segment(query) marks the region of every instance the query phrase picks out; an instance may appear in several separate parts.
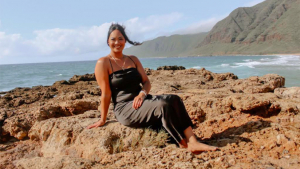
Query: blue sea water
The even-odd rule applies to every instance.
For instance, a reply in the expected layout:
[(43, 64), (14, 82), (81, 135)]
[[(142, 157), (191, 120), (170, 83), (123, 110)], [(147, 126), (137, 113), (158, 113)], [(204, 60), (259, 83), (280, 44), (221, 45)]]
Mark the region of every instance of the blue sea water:
[[(155, 69), (160, 66), (167, 65), (174, 65), (183, 66), (187, 68), (194, 68), (198, 69), (203, 68), (216, 73), (222, 73), (229, 72), (233, 73), (239, 77), (239, 79), (247, 78), (251, 76), (261, 76), (267, 74), (278, 74), (286, 78), (286, 87), (300, 86), (300, 56), (292, 55), (288, 56), (224, 56), (202, 57), (183, 57), (161, 58), (139, 58), (144, 67)], [(74, 75), (82, 75), (88, 73), (93, 73), (96, 61), (77, 61), (75, 62), (62, 62), (42, 63), (18, 64), (0, 65), (0, 91), (8, 91), (17, 87), (30, 87), (40, 85), (52, 85), (55, 81), (64, 80), (69, 80)]]

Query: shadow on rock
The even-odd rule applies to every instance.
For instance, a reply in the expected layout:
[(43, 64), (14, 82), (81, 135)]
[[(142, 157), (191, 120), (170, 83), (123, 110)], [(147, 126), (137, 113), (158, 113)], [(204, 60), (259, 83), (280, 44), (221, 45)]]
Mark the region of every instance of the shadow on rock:
[(239, 136), (242, 135), (244, 133), (251, 133), (256, 132), (265, 128), (271, 127), (270, 123), (269, 121), (265, 121), (261, 119), (260, 119), (256, 121), (251, 121), (244, 124), (240, 126), (234, 127), (229, 128), (219, 133), (217, 133), (213, 134), (210, 138), (201, 140), (198, 140), (204, 143), (212, 145), (216, 145), (219, 147), (223, 147), (227, 145), (227, 144), (243, 142), (252, 142), (252, 140), (248, 138), (243, 137)]
[(281, 111), (281, 108), (279, 106), (277, 107), (271, 104), (268, 105), (259, 107), (257, 107), (255, 108), (250, 110), (246, 110), (240, 111), (247, 114), (259, 116), (264, 118), (268, 118), (273, 116), (277, 116)]

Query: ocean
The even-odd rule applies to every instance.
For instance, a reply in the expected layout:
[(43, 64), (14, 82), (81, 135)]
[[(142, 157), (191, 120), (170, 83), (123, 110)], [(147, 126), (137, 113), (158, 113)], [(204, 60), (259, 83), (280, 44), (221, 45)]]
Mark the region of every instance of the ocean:
[[(285, 87), (300, 86), (300, 56), (292, 55), (286, 55), (284, 56), (222, 56), (200, 57), (183, 57), (161, 58), (139, 58), (144, 67), (155, 69), (160, 66), (169, 65), (174, 65), (183, 66), (187, 68), (195, 68), (197, 69), (204, 68), (215, 73), (220, 73), (231, 72), (238, 76), (239, 79), (243, 79), (252, 76), (261, 76), (267, 74), (276, 74), (286, 77)], [(29, 87), (41, 85), (45, 86), (52, 85), (55, 81), (64, 80), (69, 80), (74, 75), (82, 75), (88, 73), (94, 73), (94, 69), (96, 61), (85, 61), (63, 62), (40, 63), (18, 64), (0, 65), (0, 91), (8, 91), (17, 87)]]

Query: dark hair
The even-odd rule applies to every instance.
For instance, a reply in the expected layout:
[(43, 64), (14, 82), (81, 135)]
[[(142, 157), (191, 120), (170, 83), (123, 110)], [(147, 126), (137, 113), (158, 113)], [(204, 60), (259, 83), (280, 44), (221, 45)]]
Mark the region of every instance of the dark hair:
[(119, 30), (124, 37), (126, 41), (135, 46), (141, 45), (143, 43), (135, 42), (131, 41), (128, 37), (125, 32), (125, 26), (123, 26), (117, 23), (112, 23), (109, 29), (107, 38), (107, 42), (108, 44), (108, 40), (111, 33), (115, 30)]

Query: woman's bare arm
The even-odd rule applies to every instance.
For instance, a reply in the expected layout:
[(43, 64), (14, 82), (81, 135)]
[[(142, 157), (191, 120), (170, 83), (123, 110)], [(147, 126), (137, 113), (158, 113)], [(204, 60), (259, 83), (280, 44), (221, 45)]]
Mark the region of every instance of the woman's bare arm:
[[(147, 94), (149, 93), (151, 88), (151, 84), (147, 76), (141, 63), (138, 58), (134, 56), (130, 56), (134, 61), (136, 63), (137, 69), (142, 78), (142, 83), (143, 87), (142, 91), (143, 89)], [(137, 109), (138, 108), (142, 105), (143, 100), (145, 96), (144, 93), (141, 92), (135, 99), (133, 103), (133, 108)], [(143, 98), (142, 100), (138, 98)]]
[(133, 56), (132, 56), (137, 66), (137, 69), (142, 78), (143, 90), (146, 90), (144, 91), (148, 94), (150, 91), (151, 87), (150, 80), (149, 80), (147, 75), (146, 74), (144, 69), (141, 63), (137, 57)]
[(109, 83), (109, 77), (107, 59), (108, 58), (104, 57), (98, 60), (95, 67), (95, 75), (97, 82), (100, 87), (101, 91), (100, 105), (101, 117), (99, 121), (87, 127), (88, 129), (96, 127), (102, 126), (105, 124), (107, 116), (109, 106), (111, 98), (111, 91)]

